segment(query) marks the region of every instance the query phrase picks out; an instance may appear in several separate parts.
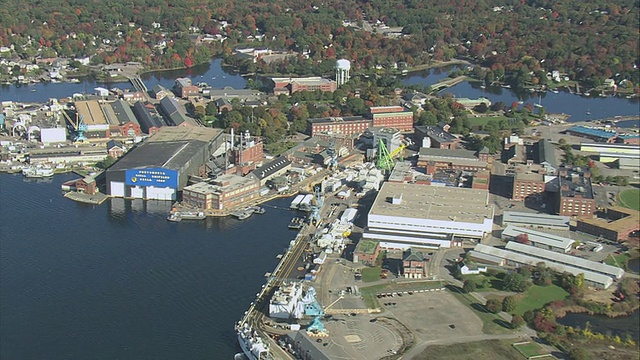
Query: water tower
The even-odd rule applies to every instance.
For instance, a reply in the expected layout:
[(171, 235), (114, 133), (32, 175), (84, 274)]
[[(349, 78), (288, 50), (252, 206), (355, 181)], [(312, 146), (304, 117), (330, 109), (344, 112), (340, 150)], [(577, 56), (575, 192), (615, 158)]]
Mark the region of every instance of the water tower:
[(350, 76), (349, 74), (350, 70), (350, 61), (345, 59), (339, 59), (336, 63), (336, 82), (338, 87), (339, 87), (344, 84), (349, 80)]

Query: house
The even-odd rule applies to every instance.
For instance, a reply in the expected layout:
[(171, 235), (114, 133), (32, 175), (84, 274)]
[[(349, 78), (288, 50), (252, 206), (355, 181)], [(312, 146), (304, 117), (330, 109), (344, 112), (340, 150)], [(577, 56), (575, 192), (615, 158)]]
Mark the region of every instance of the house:
[(120, 142), (115, 140), (109, 140), (107, 143), (107, 149), (108, 155), (116, 159), (117, 159), (123, 156), (126, 151), (126, 147)]
[(458, 265), (460, 272), (463, 275), (475, 274), (479, 274), (487, 271), (487, 266), (479, 266), (475, 264), (468, 264), (464, 262), (459, 262)]
[(233, 105), (227, 99), (221, 98), (219, 98), (215, 100), (215, 103), (219, 114), (226, 110), (227, 112), (233, 110)]
[(412, 248), (409, 248), (405, 253), (403, 257), (403, 274), (405, 278), (419, 279), (424, 277), (426, 275), (425, 270), (427, 263), (426, 259), (422, 252), (416, 251)]
[(165, 97), (170, 96), (168, 97), (173, 97), (174, 95), (173, 93), (162, 86), (158, 84), (154, 86), (153, 86), (151, 91), (151, 95), (157, 100), (160, 100)]

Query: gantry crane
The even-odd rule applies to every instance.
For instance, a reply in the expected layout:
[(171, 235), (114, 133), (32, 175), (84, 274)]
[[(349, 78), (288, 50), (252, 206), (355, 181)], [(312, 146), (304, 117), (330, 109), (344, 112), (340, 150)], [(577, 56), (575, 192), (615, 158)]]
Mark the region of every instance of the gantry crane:
[(84, 134), (88, 129), (87, 125), (83, 123), (83, 116), (75, 112), (75, 119), (74, 121), (64, 109), (62, 112), (67, 121), (75, 133), (74, 142), (87, 142), (88, 140)]

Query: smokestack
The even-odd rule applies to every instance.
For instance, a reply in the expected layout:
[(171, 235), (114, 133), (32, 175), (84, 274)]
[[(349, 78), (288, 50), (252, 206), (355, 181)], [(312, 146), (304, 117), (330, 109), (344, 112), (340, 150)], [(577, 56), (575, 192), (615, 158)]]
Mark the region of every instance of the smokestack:
[(230, 144), (230, 148), (233, 149), (234, 147), (234, 130), (235, 129), (231, 128), (231, 132), (230, 135), (231, 133), (230, 139), (231, 137)]

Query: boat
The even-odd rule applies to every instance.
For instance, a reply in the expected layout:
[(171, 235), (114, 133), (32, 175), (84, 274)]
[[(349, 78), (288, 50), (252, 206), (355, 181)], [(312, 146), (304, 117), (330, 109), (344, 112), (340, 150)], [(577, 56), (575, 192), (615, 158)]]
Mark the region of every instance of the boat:
[(242, 326), (237, 328), (238, 341), (242, 349), (245, 356), (250, 360), (269, 360), (274, 359), (270, 353), (268, 344), (246, 323)]
[(253, 210), (253, 213), (258, 214), (263, 214), (267, 211), (262, 207), (258, 206), (253, 206), (249, 208)]
[(202, 211), (180, 212), (177, 211), (172, 213), (167, 217), (167, 221), (178, 222), (182, 220), (202, 220), (206, 218), (206, 214)]
[(179, 214), (180, 213), (171, 213), (167, 218), (168, 221), (174, 222), (178, 222), (182, 220), (182, 219)]
[(298, 230), (302, 228), (304, 224), (304, 218), (294, 217), (289, 224), (288, 227), (290, 229)]
[(254, 212), (254, 210), (250, 207), (240, 210), (236, 211), (230, 214), (235, 217), (239, 220), (243, 220), (249, 218)]
[(30, 166), (22, 170), (22, 173), (25, 177), (30, 178), (43, 178), (50, 177), (54, 175), (54, 171), (51, 167), (40, 165), (36, 165), (38, 166)]

